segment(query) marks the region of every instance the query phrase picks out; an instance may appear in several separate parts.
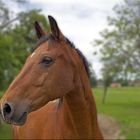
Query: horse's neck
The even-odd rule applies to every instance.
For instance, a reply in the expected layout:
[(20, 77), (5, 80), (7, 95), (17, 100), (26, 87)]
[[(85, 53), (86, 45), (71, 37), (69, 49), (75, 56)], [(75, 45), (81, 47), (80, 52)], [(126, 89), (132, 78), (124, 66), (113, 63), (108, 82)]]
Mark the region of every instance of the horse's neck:
[[(62, 109), (64, 116), (65, 120), (71, 121), (71, 124), (75, 129), (79, 131), (78, 133), (88, 134), (90, 136), (94, 135), (95, 137), (94, 131), (96, 134), (96, 132), (98, 128), (97, 123), (97, 115), (95, 103), (93, 96), (92, 98), (92, 93), (90, 85), (88, 78), (83, 76), (84, 77), (81, 77), (75, 82), (76, 84), (75, 88), (66, 95), (63, 98), (62, 105)], [(70, 122), (68, 122), (69, 123), (70, 125)]]

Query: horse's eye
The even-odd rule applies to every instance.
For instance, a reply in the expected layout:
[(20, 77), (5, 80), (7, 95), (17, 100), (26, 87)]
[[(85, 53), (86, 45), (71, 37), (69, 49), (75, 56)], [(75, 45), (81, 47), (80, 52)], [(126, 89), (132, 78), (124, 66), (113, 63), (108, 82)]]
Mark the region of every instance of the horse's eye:
[(41, 61), (40, 63), (46, 66), (48, 66), (53, 63), (53, 59), (49, 57), (44, 57)]

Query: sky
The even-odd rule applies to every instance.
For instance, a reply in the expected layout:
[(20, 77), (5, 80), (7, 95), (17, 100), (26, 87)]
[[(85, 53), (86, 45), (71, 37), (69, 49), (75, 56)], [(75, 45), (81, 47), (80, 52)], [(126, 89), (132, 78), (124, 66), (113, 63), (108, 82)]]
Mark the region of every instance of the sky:
[(27, 4), (18, 5), (13, 3), (9, 0), (6, 0), (10, 2), (9, 3), (10, 8), (12, 8), (15, 13), (16, 13), (22, 10), (39, 9), (41, 9), (43, 14), (47, 17), (49, 15), (51, 15), (56, 19), (59, 26), (64, 35), (68, 37), (76, 46), (78, 48), (82, 51), (87, 58), (92, 64), (92, 66), (98, 78), (101, 78), (101, 70), (100, 72), (102, 65), (100, 61), (99, 62), (100, 56), (100, 54), (96, 56), (93, 56), (93, 51), (97, 49), (98, 48), (92, 45), (95, 43), (93, 43), (95, 39), (99, 39), (100, 37), (100, 32), (107, 27), (108, 27), (107, 22), (107, 17), (110, 16), (114, 16), (114, 13), (112, 9), (114, 5), (122, 3), (123, 0), (28, 0)]

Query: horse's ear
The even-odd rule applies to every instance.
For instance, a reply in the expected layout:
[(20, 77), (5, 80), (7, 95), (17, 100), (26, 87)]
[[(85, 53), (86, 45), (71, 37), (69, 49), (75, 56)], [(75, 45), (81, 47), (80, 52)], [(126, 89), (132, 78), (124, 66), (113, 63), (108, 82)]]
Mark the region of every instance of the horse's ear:
[(34, 25), (36, 33), (36, 34), (39, 40), (43, 35), (44, 37), (45, 33), (37, 21), (35, 21)]
[(51, 31), (53, 35), (56, 39), (60, 40), (64, 39), (64, 37), (58, 26), (57, 22), (56, 21), (53, 17), (49, 15), (48, 17), (50, 25)]

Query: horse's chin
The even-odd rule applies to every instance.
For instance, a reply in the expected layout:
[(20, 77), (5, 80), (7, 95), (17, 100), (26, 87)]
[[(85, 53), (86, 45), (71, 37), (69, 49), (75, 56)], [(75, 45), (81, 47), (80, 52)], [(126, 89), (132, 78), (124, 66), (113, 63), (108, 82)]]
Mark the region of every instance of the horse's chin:
[(10, 123), (13, 125), (20, 126), (24, 125), (26, 123), (26, 119), (25, 121), (15, 122)]
[(28, 114), (26, 112), (18, 121), (14, 121), (13, 124), (14, 125), (22, 126), (23, 125), (26, 123), (27, 117)]

